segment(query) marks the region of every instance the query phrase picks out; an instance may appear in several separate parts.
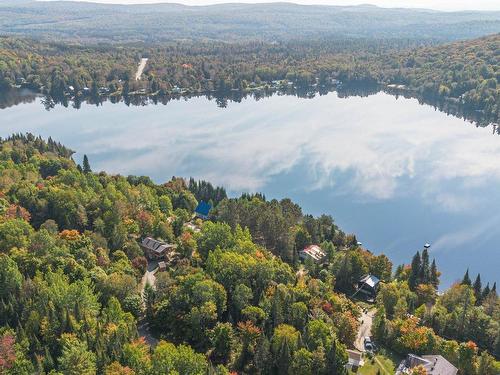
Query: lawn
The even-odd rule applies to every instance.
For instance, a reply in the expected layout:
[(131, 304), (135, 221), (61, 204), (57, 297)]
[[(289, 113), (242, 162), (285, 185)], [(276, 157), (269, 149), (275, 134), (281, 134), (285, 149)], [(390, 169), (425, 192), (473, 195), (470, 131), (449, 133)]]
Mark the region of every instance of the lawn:
[[(390, 351), (382, 347), (380, 350), (373, 359), (373, 360), (365, 356), (365, 365), (361, 368), (360, 368), (356, 374), (361, 375), (393, 375), (401, 359), (401, 357)], [(350, 374), (354, 374), (352, 371)]]

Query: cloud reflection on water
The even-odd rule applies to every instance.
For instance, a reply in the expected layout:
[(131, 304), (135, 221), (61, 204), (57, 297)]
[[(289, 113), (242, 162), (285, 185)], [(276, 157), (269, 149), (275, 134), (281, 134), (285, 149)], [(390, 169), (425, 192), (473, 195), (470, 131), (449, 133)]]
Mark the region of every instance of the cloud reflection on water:
[[(417, 105), (415, 100), (400, 99), (384, 94), (363, 98), (340, 99), (331, 94), (310, 100), (287, 97), (275, 97), (258, 102), (249, 99), (225, 109), (216, 108), (213, 103), (200, 98), (187, 102), (174, 102), (163, 108), (154, 107), (130, 108), (125, 120), (120, 105), (111, 108), (119, 120), (111, 129), (105, 129), (102, 138), (89, 137), (79, 148), (99, 158), (99, 168), (125, 174), (134, 173), (152, 175), (158, 180), (166, 180), (174, 174), (208, 179), (236, 191), (256, 191), (262, 189), (276, 176), (288, 172), (301, 162), (307, 164), (308, 170), (302, 181), (296, 181), (304, 189), (321, 189), (334, 185), (338, 191), (364, 199), (388, 200), (402, 194), (417, 194), (428, 202), (452, 211), (473, 209), (480, 201), (472, 194), (476, 188), (500, 179), (500, 163), (496, 163), (500, 150), (500, 138), (491, 135), (489, 129), (479, 129), (456, 118), (437, 112), (431, 107)], [(351, 172), (349, 180), (342, 180), (343, 172)], [(449, 182), (453, 182), (453, 190), (449, 190)]]
[[(36, 103), (2, 110), (2, 135), (14, 132), (28, 131), (51, 137), (81, 152), (75, 156), (80, 160), (84, 152), (88, 155), (94, 168), (115, 173), (149, 175), (158, 182), (166, 181), (173, 175), (205, 179), (225, 186), (234, 193), (245, 191), (269, 191), (272, 187), (281, 196), (302, 197), (301, 205), (307, 208), (317, 206), (324, 212), (350, 218), (354, 223), (351, 230), (359, 231), (380, 250), (386, 250), (400, 261), (424, 235), (435, 241), (434, 252), (442, 252), (448, 268), (461, 261), (453, 272), (461, 272), (461, 263), (473, 264), (475, 255), (467, 253), (468, 259), (445, 254), (454, 248), (470, 248), (486, 241), (481, 256), (486, 257), (494, 255), (492, 246), (500, 240), (492, 229), (500, 220), (494, 207), (500, 205), (500, 195), (496, 188), (500, 179), (500, 138), (491, 134), (491, 128), (479, 128), (409, 99), (397, 98), (381, 93), (364, 98), (352, 97), (342, 100), (333, 93), (310, 100), (286, 96), (276, 96), (259, 101), (247, 99), (222, 109), (204, 98), (195, 98), (188, 101), (174, 101), (165, 106), (128, 107), (106, 103), (100, 108), (84, 105), (80, 111), (58, 107), (47, 113)], [(492, 256), (493, 262), (484, 266), (492, 276), (499, 265), (498, 256)], [(364, 217), (370, 209), (380, 223)]]

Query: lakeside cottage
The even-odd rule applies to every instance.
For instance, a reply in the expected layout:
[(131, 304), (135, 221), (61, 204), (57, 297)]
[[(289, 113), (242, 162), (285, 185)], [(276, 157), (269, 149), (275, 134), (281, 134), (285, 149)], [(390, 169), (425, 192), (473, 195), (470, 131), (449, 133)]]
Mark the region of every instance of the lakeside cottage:
[(200, 201), (198, 205), (195, 210), (195, 213), (196, 217), (201, 218), (199, 219), (207, 220), (209, 216), (210, 210), (211, 212), (212, 207), (210, 204), (203, 201)]
[(359, 280), (358, 285), (358, 292), (364, 293), (367, 297), (371, 298), (375, 298), (379, 287), (380, 281), (376, 276), (372, 275), (365, 275)]
[(168, 244), (154, 239), (150, 237), (146, 237), (141, 243), (140, 245), (144, 252), (147, 258), (151, 260), (165, 260), (165, 259), (169, 260), (176, 254), (175, 250), (178, 246), (174, 244)]
[(319, 263), (323, 262), (326, 257), (326, 253), (322, 250), (320, 246), (316, 245), (311, 245), (300, 251), (299, 252), (299, 258), (303, 261), (310, 259), (314, 261), (315, 263)]
[(456, 375), (459, 370), (443, 357), (440, 355), (427, 355), (419, 356), (412, 354), (408, 354), (408, 356), (401, 362), (396, 371), (396, 375), (410, 374), (412, 369), (418, 366), (422, 366), (426, 371), (428, 375)]

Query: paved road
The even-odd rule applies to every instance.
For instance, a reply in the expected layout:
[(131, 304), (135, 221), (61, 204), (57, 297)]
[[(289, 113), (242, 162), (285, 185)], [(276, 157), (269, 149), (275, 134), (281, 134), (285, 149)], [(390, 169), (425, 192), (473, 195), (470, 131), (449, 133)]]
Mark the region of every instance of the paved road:
[(136, 81), (140, 79), (146, 66), (148, 59), (149, 58), (142, 58), (137, 70), (135, 77)]
[(375, 308), (365, 313), (364, 310), (360, 319), (362, 322), (358, 331), (358, 334), (354, 345), (356, 349), (362, 352), (366, 351), (364, 347), (364, 337), (371, 336), (371, 329), (373, 322), (373, 318), (375, 314)]

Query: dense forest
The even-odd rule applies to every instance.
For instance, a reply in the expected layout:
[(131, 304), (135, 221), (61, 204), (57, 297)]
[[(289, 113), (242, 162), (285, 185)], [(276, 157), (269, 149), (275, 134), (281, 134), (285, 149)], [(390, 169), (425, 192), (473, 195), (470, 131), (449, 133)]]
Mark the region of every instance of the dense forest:
[[(258, 42), (231, 44), (213, 42), (199, 43), (168, 43), (159, 45), (125, 46), (114, 45), (86, 46), (76, 44), (40, 43), (25, 39), (0, 38), (0, 87), (20, 86), (39, 91), (61, 101), (91, 99), (97, 101), (99, 97), (129, 98), (146, 94), (159, 97), (199, 94), (211, 94), (226, 98), (237, 92), (259, 95), (277, 91), (296, 94), (299, 90), (306, 96), (317, 91), (335, 89), (348, 92), (350, 88), (383, 88), (389, 91), (416, 97), (429, 104), (444, 107), (455, 114), (473, 118), (480, 117), (487, 122), (499, 122), (500, 101), (498, 84), (500, 72), (498, 53), (500, 49), (500, 34), (479, 39), (436, 46), (401, 39), (387, 40), (354, 39), (333, 41), (293, 42), (269, 44)], [(142, 56), (149, 58), (141, 80), (135, 80), (135, 71)]]
[(270, 42), (296, 40), (314, 40), (320, 38), (394, 38), (394, 34), (402, 38), (446, 41), (479, 37), (500, 31), (500, 12), (441, 12), (423, 9), (383, 8), (368, 5), (354, 6), (332, 6), (302, 5), (287, 3), (249, 4), (223, 4), (208, 6), (186, 6), (178, 4), (155, 4), (133, 5), (89, 4), (84, 2), (17, 0), (0, 0), (0, 35), (28, 36), (45, 40), (74, 40), (100, 42), (130, 42), (201, 41), (261, 41)]
[[(439, 271), (427, 252), (417, 253), (410, 264), (393, 268), (389, 259), (362, 248), (354, 235), (345, 234), (330, 216), (311, 217), (289, 199), (269, 200), (257, 193), (229, 199), (224, 189), (206, 182), (176, 178), (158, 186), (147, 177), (111, 175), (93, 172), (87, 156), (79, 166), (72, 159), (73, 151), (55, 141), (29, 135), (13, 135), (0, 143), (0, 374), (36, 374), (69, 375), (120, 374), (346, 374), (347, 348), (352, 348), (360, 322), (361, 306), (351, 296), (360, 277), (370, 272), (382, 280), (374, 328), (377, 341), (403, 355), (410, 353), (441, 353), (465, 375), (496, 375), (500, 368), (500, 329), (500, 304), (495, 285), (483, 287), (479, 275), (472, 284), (467, 272), (463, 281), (438, 295)], [(155, 286), (140, 281), (149, 264), (138, 243), (147, 235), (177, 245), (178, 259), (157, 275)], [(327, 259), (323, 266), (307, 261), (301, 265), (297, 251), (311, 244), (321, 244)], [(208, 221), (193, 218), (193, 211), (201, 198), (215, 205)]]

